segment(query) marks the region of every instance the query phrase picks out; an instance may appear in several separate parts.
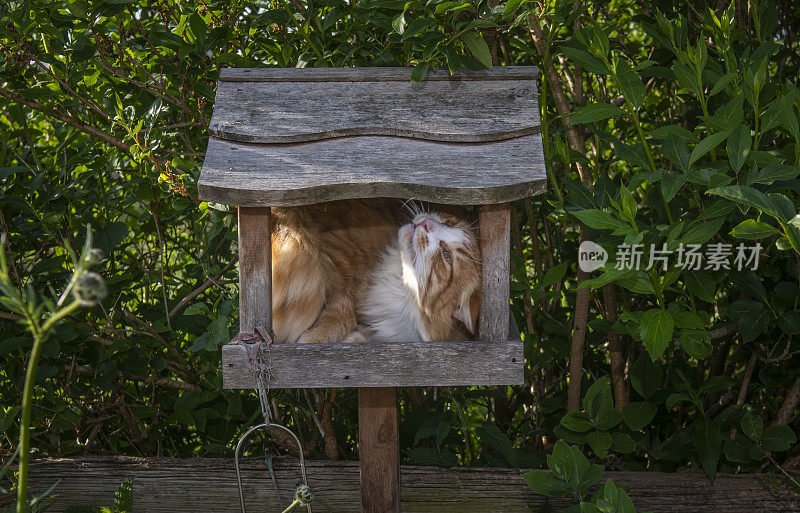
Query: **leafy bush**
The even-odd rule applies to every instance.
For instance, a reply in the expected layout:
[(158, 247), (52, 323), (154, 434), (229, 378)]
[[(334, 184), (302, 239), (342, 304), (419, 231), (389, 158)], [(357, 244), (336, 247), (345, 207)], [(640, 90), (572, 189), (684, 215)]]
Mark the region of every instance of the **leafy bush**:
[[(7, 233), (13, 280), (36, 294), (64, 288), (68, 245), (79, 246), (87, 223), (97, 227), (109, 293), (101, 308), (72, 314), (44, 345), (33, 418), (35, 447), (47, 454), (229, 455), (234, 441), (259, 413), (253, 395), (220, 390), (219, 351), (236, 326), (235, 212), (195, 199), (219, 67), (411, 65), (418, 80), (433, 66), (475, 69), (488, 65), (540, 65), (543, 136), (550, 188), (547, 195), (514, 204), (512, 306), (524, 334), (528, 368), (524, 387), (403, 390), (401, 445), (405, 458), (416, 463), (539, 467), (558, 438), (568, 441), (607, 468), (672, 470), (700, 465), (709, 473), (757, 470), (771, 464), (796, 465), (800, 376), (797, 371), (800, 154), (797, 30), (800, 20), (797, 2), (750, 2), (745, 10), (696, 3), (572, 2), (493, 1), (295, 0), (284, 2), (134, 0), (96, 2), (27, 0), (0, 4), (2, 62), (0, 66), (0, 229)], [(314, 456), (355, 457), (355, 391), (274, 391), (279, 417), (297, 431)], [(739, 243), (762, 246), (758, 267), (683, 269), (642, 256), (642, 269), (614, 269), (613, 262), (636, 244), (671, 251), (694, 244), (735, 252)], [(16, 440), (24, 364), (31, 342), (12, 312), (3, 312), (0, 427), (6, 440)], [(579, 272), (578, 245), (590, 239), (609, 252), (609, 265), (591, 275)]]

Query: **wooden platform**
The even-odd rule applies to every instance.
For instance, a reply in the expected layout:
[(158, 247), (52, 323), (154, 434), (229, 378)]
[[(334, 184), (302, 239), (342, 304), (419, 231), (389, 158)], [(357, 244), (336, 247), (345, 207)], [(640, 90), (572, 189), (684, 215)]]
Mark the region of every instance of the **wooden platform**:
[[(32, 490), (41, 492), (60, 480), (56, 490), (57, 496), (47, 512), (58, 513), (79, 504), (112, 505), (114, 489), (123, 481), (132, 478), (134, 513), (173, 513), (203, 511), (218, 513), (240, 513), (232, 459), (191, 459), (94, 457), (74, 459), (48, 459), (35, 461), (31, 470)], [(699, 469), (669, 474), (653, 472), (606, 472), (603, 478), (630, 487), (630, 495), (638, 511), (695, 513), (772, 512), (800, 512), (800, 500), (777, 476), (761, 474), (749, 475), (719, 475), (712, 484)], [(477, 468), (442, 469), (433, 467), (401, 466), (401, 497), (403, 513), (527, 513), (565, 510), (571, 502), (568, 498), (550, 499), (531, 493), (517, 470)], [(309, 483), (318, 499), (314, 506), (315, 513), (359, 513), (361, 505), (358, 463), (352, 462), (310, 461), (307, 465)], [(248, 460), (243, 464), (245, 489), (251, 513), (280, 511), (263, 465), (260, 461)], [(284, 508), (293, 492), (300, 473), (295, 460), (281, 460), (276, 463), (276, 473)], [(10, 498), (0, 496), (0, 508), (10, 504)]]
[[(272, 345), (270, 358), (273, 366), (273, 378), (270, 388), (330, 388), (353, 387), (438, 386), (509, 385), (524, 383), (524, 358), (522, 340), (501, 342), (470, 341), (466, 342), (348, 343), (290, 344)], [(222, 346), (223, 388), (228, 389), (252, 389), (256, 386), (245, 346), (235, 343)]]

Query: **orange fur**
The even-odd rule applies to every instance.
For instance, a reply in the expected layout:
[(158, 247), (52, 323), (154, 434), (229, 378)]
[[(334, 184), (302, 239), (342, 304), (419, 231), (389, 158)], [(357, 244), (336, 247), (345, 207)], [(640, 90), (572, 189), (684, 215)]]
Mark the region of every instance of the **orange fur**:
[(328, 342), (339, 341), (356, 328), (355, 303), (358, 292), (364, 287), (368, 274), (381, 252), (396, 234), (397, 220), (394, 213), (399, 210), (399, 203), (394, 200), (380, 200), (341, 201), (305, 206), (273, 209), (275, 227), (272, 234), (273, 328), (278, 342)]
[[(376, 281), (375, 274), (385, 268), (377, 266), (389, 247), (397, 244), (401, 205), (396, 199), (340, 201), (306, 206), (273, 209), (275, 225), (272, 236), (273, 324), (277, 342), (329, 342), (363, 340), (364, 336), (357, 331), (357, 322), (369, 306), (369, 289)], [(425, 252), (424, 276), (419, 276), (421, 291), (413, 300), (428, 340), (464, 339), (464, 325), (474, 333), (480, 303), (481, 273), (477, 237), (472, 228), (458, 217), (447, 214), (433, 214), (441, 225), (460, 230), (465, 236), (455, 243), (449, 244), (450, 262), (445, 258), (442, 250), (427, 247), (430, 242), (425, 230), (415, 230), (413, 244), (420, 249), (437, 250)]]

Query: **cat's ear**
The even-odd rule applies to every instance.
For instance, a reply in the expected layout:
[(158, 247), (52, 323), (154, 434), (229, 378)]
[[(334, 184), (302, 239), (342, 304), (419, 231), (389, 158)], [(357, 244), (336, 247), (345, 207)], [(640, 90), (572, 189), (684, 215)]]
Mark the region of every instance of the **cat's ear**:
[(469, 295), (465, 295), (460, 303), (456, 308), (453, 314), (453, 317), (462, 322), (467, 328), (471, 334), (475, 334), (477, 327), (477, 323), (481, 302), (481, 298), (480, 291), (476, 291)]

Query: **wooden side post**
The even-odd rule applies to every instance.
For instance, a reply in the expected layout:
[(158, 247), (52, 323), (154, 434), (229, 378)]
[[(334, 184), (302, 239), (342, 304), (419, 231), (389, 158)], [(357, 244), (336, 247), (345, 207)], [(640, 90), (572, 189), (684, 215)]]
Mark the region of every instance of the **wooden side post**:
[(482, 302), (479, 321), (479, 340), (488, 341), (504, 341), (509, 339), (510, 299), (510, 205), (505, 203), (479, 207), (479, 228), (482, 258)]
[(272, 322), (271, 292), (271, 248), (270, 207), (238, 207), (239, 282), (240, 288), (239, 307), (240, 333), (253, 333), (256, 326), (261, 326), (269, 330)]
[(397, 388), (359, 388), (358, 397), (359, 423), (359, 451), (362, 513), (400, 513), (399, 456), (399, 413), (397, 399)]

